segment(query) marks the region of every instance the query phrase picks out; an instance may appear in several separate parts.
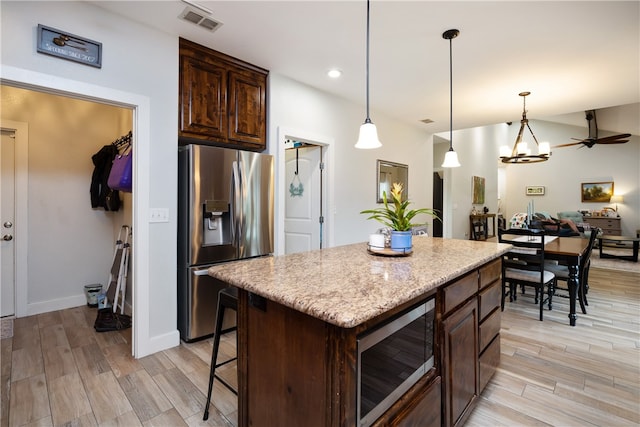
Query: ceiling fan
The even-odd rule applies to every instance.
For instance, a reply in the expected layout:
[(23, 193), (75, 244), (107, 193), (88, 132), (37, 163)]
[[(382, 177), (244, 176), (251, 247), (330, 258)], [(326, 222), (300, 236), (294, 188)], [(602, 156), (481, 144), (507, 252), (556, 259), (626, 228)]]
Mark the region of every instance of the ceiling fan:
[(583, 139), (575, 138), (570, 138), (579, 142), (563, 144), (552, 147), (554, 148), (567, 147), (581, 144), (591, 149), (596, 144), (620, 144), (628, 142), (628, 138), (632, 135), (628, 133), (615, 135), (606, 137), (598, 138), (598, 130), (595, 110), (589, 110), (585, 111), (588, 124), (589, 134), (588, 138)]

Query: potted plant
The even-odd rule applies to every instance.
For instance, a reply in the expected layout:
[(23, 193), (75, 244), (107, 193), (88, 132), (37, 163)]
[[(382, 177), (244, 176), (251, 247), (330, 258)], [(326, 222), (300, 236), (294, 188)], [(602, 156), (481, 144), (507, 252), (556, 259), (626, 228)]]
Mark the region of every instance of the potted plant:
[(408, 209), (410, 202), (409, 200), (402, 201), (402, 197), (403, 187), (401, 183), (393, 183), (391, 193), (392, 198), (391, 202), (388, 201), (386, 192), (383, 192), (383, 207), (361, 211), (360, 213), (371, 215), (366, 219), (373, 219), (378, 221), (391, 229), (391, 249), (398, 251), (407, 251), (412, 247), (411, 240), (411, 231), (412, 227), (423, 224), (411, 222), (415, 216), (421, 214), (430, 215), (439, 220), (439, 218), (436, 211), (430, 208)]

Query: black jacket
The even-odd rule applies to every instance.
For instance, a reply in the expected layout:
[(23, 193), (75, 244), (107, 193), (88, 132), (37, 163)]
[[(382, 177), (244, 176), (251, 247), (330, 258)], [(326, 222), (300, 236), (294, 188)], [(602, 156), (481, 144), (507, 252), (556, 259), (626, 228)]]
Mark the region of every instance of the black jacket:
[(107, 211), (117, 211), (120, 207), (120, 200), (118, 191), (110, 189), (107, 184), (109, 175), (114, 157), (118, 154), (118, 149), (113, 143), (105, 146), (92, 156), (92, 160), (95, 167), (92, 176), (90, 189), (91, 203), (92, 208), (103, 208)]

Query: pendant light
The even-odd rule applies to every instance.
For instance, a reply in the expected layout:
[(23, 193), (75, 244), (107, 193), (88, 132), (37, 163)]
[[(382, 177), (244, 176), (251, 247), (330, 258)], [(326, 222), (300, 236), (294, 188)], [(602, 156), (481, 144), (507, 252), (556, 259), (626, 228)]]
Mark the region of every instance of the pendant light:
[(449, 40), (450, 44), (450, 147), (448, 151), (445, 155), (444, 161), (441, 166), (446, 168), (459, 167), (461, 166), (459, 162), (457, 154), (454, 150), (452, 146), (452, 105), (453, 101), (452, 88), (453, 85), (452, 80), (452, 39), (459, 35), (459, 30), (455, 29), (446, 30), (442, 35), (443, 38)]
[[(530, 91), (518, 93), (523, 99), (523, 110), (521, 124), (517, 137), (512, 150), (507, 146), (500, 147), (500, 158), (503, 163), (519, 163), (521, 164), (543, 162), (548, 160), (551, 154), (550, 149), (550, 144), (547, 142), (538, 143), (538, 141), (530, 127), (526, 115), (526, 96), (530, 95)], [(523, 134), (525, 126), (531, 134), (535, 143), (538, 147), (538, 154), (531, 154), (531, 150), (527, 147), (527, 143), (523, 141)]]
[(369, 116), (369, 31), (370, 11), (369, 13), (369, 0), (367, 0), (367, 13), (366, 36), (366, 117), (364, 122), (360, 128), (358, 141), (355, 145), (356, 148), (361, 149), (372, 149), (381, 147), (382, 145), (378, 138), (376, 126), (374, 125)]

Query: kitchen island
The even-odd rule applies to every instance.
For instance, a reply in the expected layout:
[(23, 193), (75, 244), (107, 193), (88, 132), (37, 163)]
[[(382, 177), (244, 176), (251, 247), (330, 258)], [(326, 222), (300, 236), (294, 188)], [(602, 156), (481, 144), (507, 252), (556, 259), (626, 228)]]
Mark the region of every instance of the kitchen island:
[(436, 309), (434, 345), (435, 365), (375, 422), (380, 425), (398, 424), (415, 425), (454, 425), (464, 420), (472, 408), (473, 402), (499, 362), (499, 291), (500, 263), (497, 259), (511, 247), (505, 244), (415, 236), (411, 256), (387, 257), (368, 253), (366, 243), (361, 243), (284, 256), (265, 257), (213, 266), (209, 270), (210, 275), (238, 288), (238, 339), (239, 425), (244, 426), (354, 426), (358, 425), (357, 394), (358, 338), (428, 299), (435, 298)]

